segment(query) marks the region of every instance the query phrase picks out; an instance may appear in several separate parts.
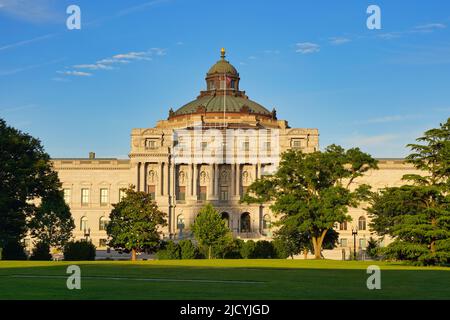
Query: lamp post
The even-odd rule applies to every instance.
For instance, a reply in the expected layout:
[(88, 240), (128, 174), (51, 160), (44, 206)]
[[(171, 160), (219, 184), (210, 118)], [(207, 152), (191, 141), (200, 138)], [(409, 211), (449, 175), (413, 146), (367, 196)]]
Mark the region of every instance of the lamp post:
[(86, 229), (88, 230), (84, 229), (84, 235), (86, 242), (89, 240), (90, 234), (90, 228)]
[(358, 232), (357, 228), (352, 228), (352, 235), (354, 238), (354, 260), (356, 260), (356, 236), (358, 233)]

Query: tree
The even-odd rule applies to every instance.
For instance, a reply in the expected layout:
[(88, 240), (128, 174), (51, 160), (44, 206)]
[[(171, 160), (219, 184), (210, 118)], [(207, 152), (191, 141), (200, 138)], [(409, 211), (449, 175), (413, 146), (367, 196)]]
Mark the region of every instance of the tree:
[(110, 214), (110, 221), (107, 226), (107, 233), (110, 238), (109, 246), (119, 250), (132, 253), (132, 261), (136, 260), (136, 253), (145, 251), (150, 252), (154, 252), (158, 247), (161, 237), (161, 227), (166, 226), (165, 213), (159, 210), (151, 195), (143, 192), (137, 192), (131, 187), (126, 190), (126, 196), (118, 203), (113, 205), (113, 209)]
[(333, 227), (336, 222), (341, 223), (352, 220), (347, 213), (349, 205), (355, 207), (368, 196), (370, 188), (368, 185), (359, 185), (356, 189), (350, 190), (356, 178), (360, 177), (370, 169), (377, 169), (377, 161), (367, 154), (362, 152), (358, 147), (345, 151), (341, 146), (331, 145), (322, 152), (318, 151), (306, 154), (298, 150), (289, 150), (282, 154), (280, 164), (276, 173), (270, 176), (264, 176), (260, 179), (252, 183), (242, 201), (248, 203), (271, 203), (270, 208), (276, 215), (281, 215), (280, 225), (292, 219), (297, 226), (299, 232), (309, 234), (316, 259), (320, 259), (324, 241), (327, 234)]
[(422, 174), (410, 174), (403, 177), (404, 181), (410, 183), (399, 187), (385, 188), (373, 194), (368, 211), (372, 218), (370, 227), (381, 235), (389, 235), (395, 240), (390, 244), (382, 251), (386, 257), (401, 260), (408, 260), (414, 263), (423, 264), (445, 264), (450, 263), (450, 117), (446, 123), (442, 124), (437, 128), (426, 131), (424, 135), (417, 139), (418, 144), (408, 144), (413, 152), (407, 157), (407, 161), (413, 164), (417, 170), (422, 170)]
[(32, 201), (38, 198), (42, 198), (49, 194), (59, 189), (61, 185), (56, 172), (52, 169), (49, 156), (44, 150), (39, 140), (14, 128), (8, 126), (4, 120), (0, 118), (0, 246), (4, 246), (9, 242), (19, 242), (23, 238), (27, 231), (27, 226), (26, 222), (32, 215), (35, 212), (36, 206)]
[(225, 240), (227, 235), (231, 232), (222, 219), (220, 215), (210, 203), (208, 203), (202, 208), (197, 216), (193, 225), (192, 230), (196, 240), (198, 241), (200, 245), (206, 247), (208, 250), (208, 259), (211, 259), (212, 255), (212, 247), (219, 244)]
[(64, 260), (69, 261), (76, 261), (95, 260), (96, 252), (96, 248), (94, 244), (90, 241), (82, 240), (77, 241), (71, 241), (66, 243), (64, 247)]
[(157, 252), (157, 258), (160, 260), (176, 260), (181, 259), (181, 248), (179, 244), (173, 241), (169, 241), (162, 244)]
[(50, 253), (50, 247), (48, 243), (44, 242), (38, 242), (33, 249), (32, 253), (29, 260), (46, 261), (52, 260), (52, 256)]
[(41, 242), (57, 248), (62, 248), (72, 236), (72, 231), (75, 227), (73, 219), (71, 215), (69, 206), (65, 202), (62, 191), (55, 191), (43, 198), (40, 206), (36, 208), (28, 223), (28, 227), (32, 237), (37, 239)]
[(10, 241), (6, 242), (3, 248), (2, 253), (2, 260), (27, 260), (27, 255), (26, 255), (24, 247), (22, 243), (14, 240), (8, 240)]
[(188, 239), (184, 239), (186, 240), (180, 240), (178, 244), (180, 248), (181, 252), (181, 259), (195, 259), (199, 258), (199, 252), (198, 248), (194, 245), (192, 241)]

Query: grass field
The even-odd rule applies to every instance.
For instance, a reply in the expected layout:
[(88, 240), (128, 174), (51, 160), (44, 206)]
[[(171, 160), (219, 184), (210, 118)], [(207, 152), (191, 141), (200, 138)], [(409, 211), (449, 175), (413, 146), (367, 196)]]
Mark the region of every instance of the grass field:
[[(131, 262), (127, 261), (63, 262), (0, 261), (0, 299), (450, 299), (450, 268), (422, 268), (396, 264), (372, 262), (293, 260), (182, 260), (180, 261), (147, 261)], [(72, 264), (79, 265), (82, 273), (81, 290), (68, 290), (66, 286), (66, 268)], [(366, 267), (376, 263), (381, 269), (381, 290), (368, 290), (366, 286), (367, 276)]]

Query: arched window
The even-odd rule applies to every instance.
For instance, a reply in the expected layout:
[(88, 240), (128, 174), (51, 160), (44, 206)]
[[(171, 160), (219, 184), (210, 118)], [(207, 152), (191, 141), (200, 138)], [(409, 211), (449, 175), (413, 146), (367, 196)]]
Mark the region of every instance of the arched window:
[(240, 225), (240, 232), (249, 232), (251, 231), (250, 222), (250, 215), (248, 212), (244, 212), (246, 213), (241, 214)]
[(364, 216), (360, 216), (362, 217), (359, 217), (358, 222), (358, 229), (361, 230), (366, 230), (366, 218)]
[(229, 215), (227, 212), (222, 212), (221, 215), (222, 220), (224, 220), (226, 226), (228, 227), (230, 226)]
[(108, 221), (106, 217), (105, 218), (104, 216), (99, 219), (99, 230), (101, 231), (105, 231), (107, 226)]
[(184, 216), (181, 214), (180, 213), (177, 217), (177, 228), (179, 229), (183, 229), (185, 225), (184, 224)]
[(86, 216), (83, 216), (80, 221), (80, 230), (83, 231), (87, 230), (88, 228), (88, 220)]

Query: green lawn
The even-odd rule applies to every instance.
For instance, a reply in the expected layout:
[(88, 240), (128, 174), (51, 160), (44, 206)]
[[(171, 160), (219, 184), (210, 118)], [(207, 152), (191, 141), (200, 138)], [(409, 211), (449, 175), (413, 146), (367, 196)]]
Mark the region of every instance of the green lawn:
[[(296, 260), (182, 260), (180, 261), (147, 261), (131, 262), (127, 261), (67, 262), (32, 262), (0, 261), (0, 299), (450, 299), (450, 268), (422, 268), (403, 265), (377, 262), (364, 262)], [(81, 266), (82, 277), (81, 290), (68, 290), (66, 286), (66, 267), (72, 264)], [(368, 290), (366, 286), (367, 276), (366, 267), (376, 263), (381, 269), (382, 290)]]

